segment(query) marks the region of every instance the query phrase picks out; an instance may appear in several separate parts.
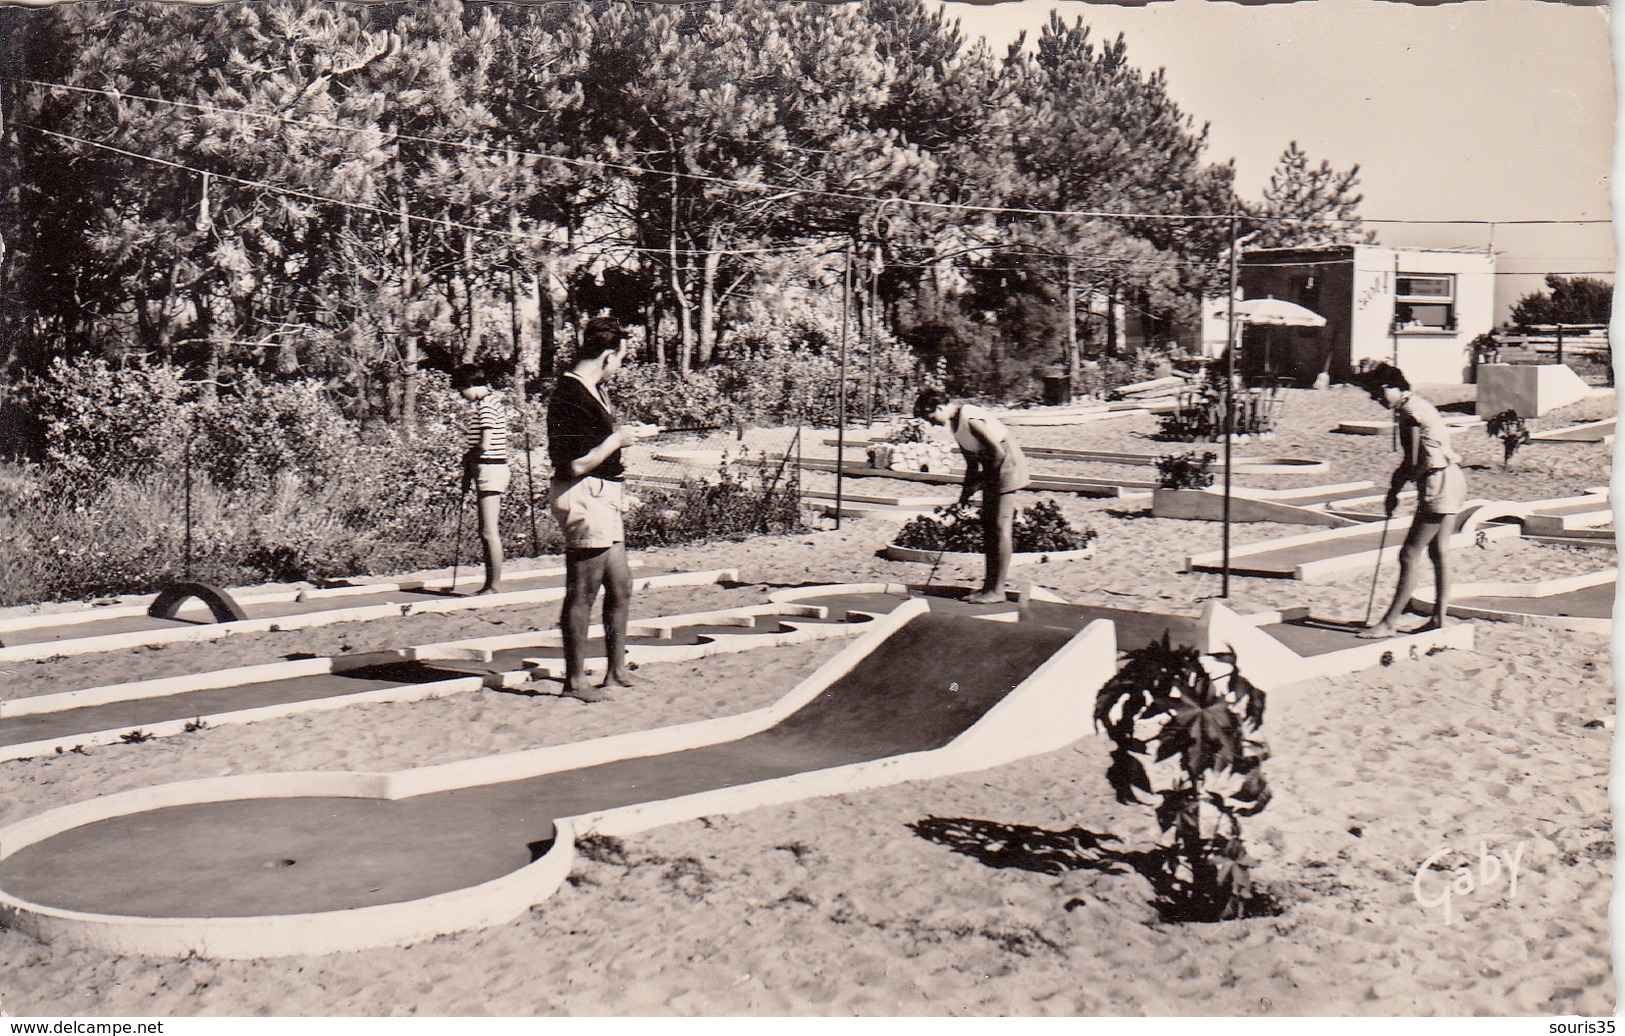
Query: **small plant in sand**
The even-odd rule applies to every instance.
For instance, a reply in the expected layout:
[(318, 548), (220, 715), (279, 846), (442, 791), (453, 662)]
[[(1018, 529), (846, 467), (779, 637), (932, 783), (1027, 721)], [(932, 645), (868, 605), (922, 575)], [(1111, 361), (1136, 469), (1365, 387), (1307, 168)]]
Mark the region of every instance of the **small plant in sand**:
[(1210, 451), (1198, 455), (1192, 451), (1160, 457), (1157, 462), (1159, 487), (1166, 489), (1203, 489), (1212, 486), (1216, 477), (1210, 469), (1217, 456)]
[[(904, 526), (894, 541), (898, 546), (916, 550), (973, 553), (982, 551), (983, 537), (978, 508), (955, 504), (915, 518)], [(1013, 549), (1015, 553), (1046, 553), (1085, 549), (1096, 535), (1092, 529), (1075, 527), (1064, 516), (1053, 500), (1042, 500), (1016, 513), (1012, 531)]]
[(1097, 693), (1095, 724), (1103, 726), (1114, 745), (1107, 776), (1120, 803), (1154, 806), (1159, 829), (1172, 840), (1154, 853), (1157, 905), (1167, 920), (1208, 922), (1248, 916), (1268, 903), (1253, 887), (1239, 818), (1260, 813), (1271, 797), (1261, 768), (1268, 749), (1258, 737), (1265, 709), (1265, 695), (1240, 674), (1232, 654), (1203, 655), (1194, 648), (1172, 646), (1167, 637), (1127, 653), (1126, 665)]
[(1518, 449), (1529, 442), (1531, 437), (1523, 419), (1512, 409), (1507, 409), (1489, 418), (1486, 424), (1487, 436), (1500, 438), (1504, 454), (1503, 467), (1507, 467)]

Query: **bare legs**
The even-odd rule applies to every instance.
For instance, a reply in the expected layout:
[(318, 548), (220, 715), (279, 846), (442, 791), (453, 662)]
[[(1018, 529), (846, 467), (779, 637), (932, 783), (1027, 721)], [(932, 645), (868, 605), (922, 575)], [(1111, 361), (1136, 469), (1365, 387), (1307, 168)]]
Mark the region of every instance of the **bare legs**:
[(1004, 588), (1010, 571), (1013, 548), (1013, 526), (1015, 507), (1015, 492), (999, 492), (993, 487), (985, 487), (982, 491), (983, 499), (981, 517), (984, 547), (985, 569), (984, 583), (979, 591), (964, 598), (968, 603), (996, 603), (1006, 600)]
[(1413, 520), (1400, 553), (1399, 584), (1393, 601), (1381, 619), (1358, 635), (1369, 640), (1395, 635), (1397, 622), (1404, 613), (1419, 580), (1419, 567), (1424, 548), (1434, 567), (1436, 600), (1433, 618), (1416, 632), (1442, 628), (1446, 625), (1450, 584), (1449, 543), (1458, 521), (1457, 514), (1439, 515), (1419, 515)]
[(626, 630), (632, 592), (632, 580), (623, 542), (604, 548), (566, 548), (566, 591), (561, 616), (566, 666), (565, 692), (588, 701), (601, 701), (608, 697), (587, 682), (584, 670), (591, 614), (600, 586), (604, 588), (603, 622), (605, 630), (607, 665), (604, 686), (630, 686), (635, 682), (625, 667)]
[(484, 583), (475, 595), (500, 593), (504, 555), (500, 536), (499, 517), (502, 493), (482, 491), (477, 494), (478, 523), (486, 574)]

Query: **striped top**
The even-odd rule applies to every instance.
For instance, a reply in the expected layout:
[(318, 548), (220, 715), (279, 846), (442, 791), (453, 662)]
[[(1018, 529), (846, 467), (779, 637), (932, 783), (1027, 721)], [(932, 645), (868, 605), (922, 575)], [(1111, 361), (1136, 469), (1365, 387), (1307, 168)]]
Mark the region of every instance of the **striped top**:
[(493, 389), (473, 402), (468, 416), (468, 449), (479, 450), (478, 460), (482, 463), (506, 463), (508, 459), (508, 429), (507, 413), (500, 394)]

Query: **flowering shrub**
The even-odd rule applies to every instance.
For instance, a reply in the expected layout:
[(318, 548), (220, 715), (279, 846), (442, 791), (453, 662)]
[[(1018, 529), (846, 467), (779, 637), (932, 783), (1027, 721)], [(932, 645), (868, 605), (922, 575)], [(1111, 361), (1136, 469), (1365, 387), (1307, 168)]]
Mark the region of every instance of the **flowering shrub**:
[(1210, 469), (1217, 456), (1211, 452), (1205, 452), (1199, 456), (1193, 451), (1160, 457), (1157, 461), (1159, 487), (1166, 489), (1204, 489), (1214, 484), (1215, 476)]
[(642, 502), (626, 515), (627, 544), (631, 547), (656, 546), (710, 539), (741, 539), (749, 535), (804, 531), (795, 471), (786, 464), (767, 466), (746, 447), (724, 453), (716, 472), (684, 479), (679, 488), (637, 492)]
[(1527, 428), (1524, 420), (1515, 409), (1508, 409), (1492, 416), (1486, 423), (1486, 434), (1491, 437), (1500, 437), (1503, 449), (1503, 468), (1507, 467), (1518, 449), (1531, 441), (1531, 435)]
[(358, 443), (357, 431), (316, 383), (310, 379), (284, 383), (267, 383), (247, 377), (211, 404), (198, 404), (191, 409), (192, 459), (223, 488), (265, 488), (281, 475), (293, 473), (325, 480), (335, 475), (344, 467)]
[[(840, 377), (837, 331), (801, 323), (783, 325), (758, 320), (732, 330), (727, 344), (736, 354), (727, 366), (718, 368), (721, 388), (737, 404), (743, 417), (759, 423), (803, 423), (833, 428), (838, 422)], [(882, 333), (872, 352), (867, 342), (852, 342), (848, 348), (846, 376), (846, 415), (849, 422), (868, 413), (872, 385), (875, 414), (907, 411), (919, 379), (916, 360), (907, 346)]]
[[(952, 504), (929, 515), (920, 515), (904, 525), (894, 541), (897, 546), (918, 550), (974, 553), (982, 551), (983, 541), (979, 510)], [(1012, 531), (1013, 551), (1019, 553), (1045, 553), (1085, 549), (1097, 534), (1090, 528), (1076, 528), (1068, 522), (1054, 501), (1043, 500), (1016, 513)]]

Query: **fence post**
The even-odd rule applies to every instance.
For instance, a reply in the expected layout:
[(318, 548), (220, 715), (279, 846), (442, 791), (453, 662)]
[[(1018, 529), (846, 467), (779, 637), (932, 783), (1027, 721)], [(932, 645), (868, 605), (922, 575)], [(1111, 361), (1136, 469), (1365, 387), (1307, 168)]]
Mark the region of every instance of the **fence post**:
[(1556, 363), (1560, 365), (1564, 363), (1564, 327), (1560, 322), (1556, 327), (1556, 348), (1555, 353), (1556, 359)]

